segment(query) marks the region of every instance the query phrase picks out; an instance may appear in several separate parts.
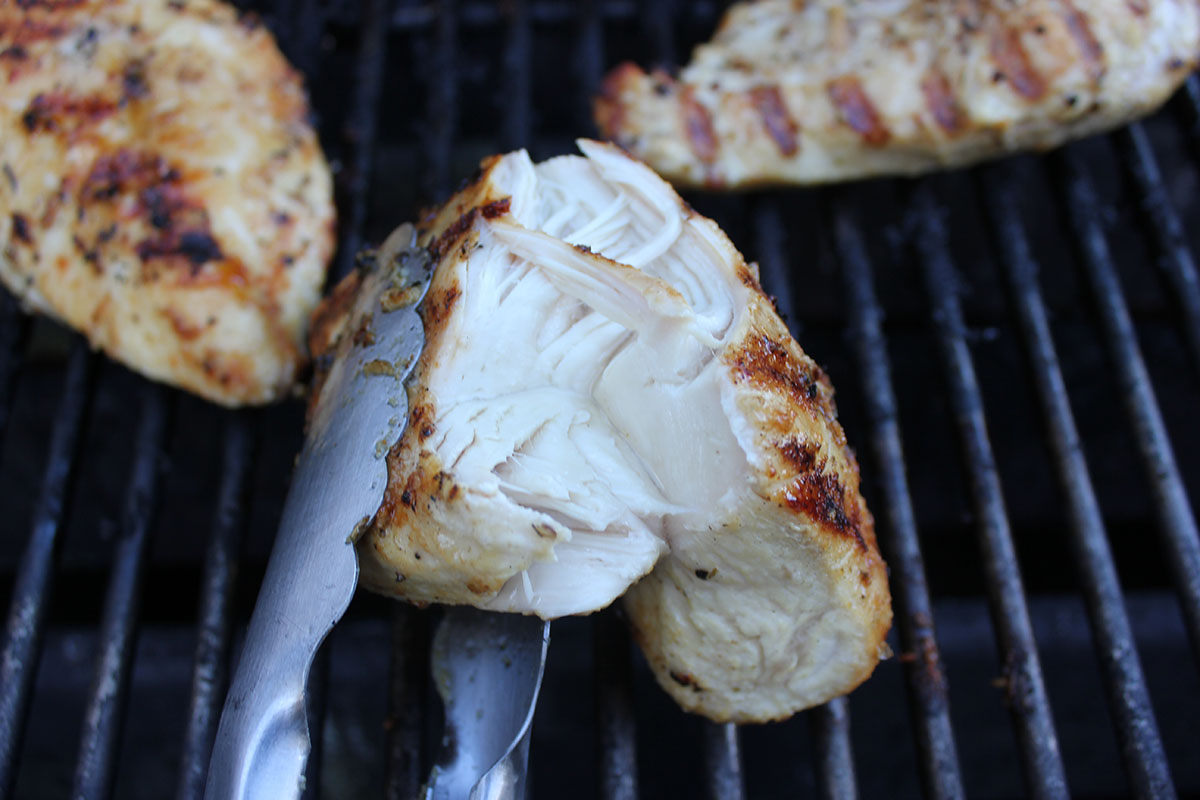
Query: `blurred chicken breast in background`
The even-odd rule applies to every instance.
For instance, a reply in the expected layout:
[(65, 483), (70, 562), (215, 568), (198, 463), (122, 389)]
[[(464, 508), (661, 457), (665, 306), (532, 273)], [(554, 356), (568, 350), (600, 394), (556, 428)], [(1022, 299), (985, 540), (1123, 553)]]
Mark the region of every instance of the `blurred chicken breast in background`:
[(335, 240), (331, 177), (312, 128), (301, 78), (280, 54), (270, 34), (254, 20), (215, 0), (2, 0), (0, 16), (0, 278), (27, 308), (48, 314), (83, 332), (94, 347), (145, 374), (229, 406), (275, 401), (289, 391), (305, 358), (304, 339), (308, 317), (318, 299)]
[(660, 71), (648, 74), (635, 64), (623, 64), (610, 73), (594, 106), (600, 131), (678, 185), (730, 189), (773, 184), (810, 184), (889, 174), (908, 175), (968, 164), (1020, 150), (1045, 148), (1120, 125), (1153, 111), (1169, 97), (1200, 60), (1200, 5), (1182, 0), (1029, 0), (1023, 3), (974, 0), (753, 0), (731, 6), (710, 43), (699, 46), (677, 80)]

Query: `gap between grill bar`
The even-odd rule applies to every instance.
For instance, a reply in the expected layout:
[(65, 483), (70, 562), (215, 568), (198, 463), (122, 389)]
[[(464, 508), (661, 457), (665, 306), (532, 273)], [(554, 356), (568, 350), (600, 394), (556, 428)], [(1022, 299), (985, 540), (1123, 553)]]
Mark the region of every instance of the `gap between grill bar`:
[(386, 720), (387, 737), (385, 799), (390, 800), (413, 800), (425, 779), (424, 766), (426, 762), (423, 738), (428, 711), (426, 687), (429, 681), (429, 634), (427, 613), (401, 601), (396, 601), (392, 610), (391, 635), (391, 656), (389, 670), (388, 716)]
[[(409, 608), (394, 609), (389, 660), (388, 723), (388, 749), (385, 767), (385, 784), (389, 800), (412, 797), (402, 793), (426, 780), (424, 754), (428, 751), (427, 700), (430, 637), (424, 612)], [(434, 27), (434, 56), (427, 66), (428, 104), (423, 117), (430, 124), (423, 135), (422, 148), (426, 163), (420, 179), (427, 200), (439, 199), (450, 184), (449, 166), (451, 150), (457, 125), (457, 89), (458, 71), (456, 67), (457, 9), (453, 0), (438, 0), (434, 7), (434, 17), (426, 22)]]
[(633, 702), (633, 677), (629, 638), (626, 626), (613, 610), (607, 610), (594, 616), (592, 625), (595, 659), (596, 762), (599, 778), (599, 797), (603, 800), (637, 800), (638, 784), (636, 750), (636, 729)]
[(227, 421), (224, 438), (220, 485), (202, 581), (197, 638), (188, 715), (184, 734), (177, 800), (202, 800), (212, 747), (227, 688), (232, 624), (232, 604), (238, 567), (238, 559), (245, 528), (246, 504), (254, 447), (248, 412), (233, 412)]
[(86, 708), (79, 752), (71, 797), (75, 800), (103, 800), (111, 795), (134, 650), (144, 563), (158, 501), (162, 452), (167, 420), (167, 390), (160, 385), (145, 383), (138, 427), (134, 443), (134, 458), (126, 494), (120, 536), (115, 546), (104, 610), (98, 637), (100, 650)]
[[(849, 735), (850, 716), (846, 698), (840, 697), (809, 712), (810, 727), (813, 733), (818, 766), (819, 781), (824, 797), (850, 799), (857, 796), (857, 790), (851, 741)], [(793, 336), (800, 338), (799, 321), (793, 318), (783, 237), (783, 231), (777, 199), (772, 198), (759, 201), (753, 209), (753, 215), (762, 285), (770, 293), (777, 310), (785, 319)]]
[(950, 719), (947, 687), (935, 634), (932, 609), (908, 483), (889, 359), (882, 329), (882, 311), (876, 297), (871, 270), (860, 227), (846, 203), (838, 203), (833, 222), (845, 286), (850, 337), (859, 365), (877, 477), (883, 493), (887, 523), (878, 536), (891, 571), (890, 580), (901, 650), (913, 658), (904, 665), (911, 701), (909, 705), (920, 758), (920, 772), (926, 796), (934, 800), (954, 800), (965, 796), (956, 745)]
[(794, 307), (789, 289), (788, 263), (784, 253), (784, 235), (778, 199), (775, 195), (753, 201), (752, 214), (761, 284), (771, 297), (776, 309), (788, 326), (793, 337), (799, 338), (800, 320), (795, 316)]
[(656, 0), (656, 2), (643, 3), (639, 8), (643, 27), (652, 43), (652, 48), (658, 63), (668, 69), (674, 69), (678, 63), (675, 53), (675, 40), (672, 25), (676, 12), (674, 0)]
[(1186, 107), (1188, 112), (1188, 126), (1192, 139), (1193, 146), (1200, 147), (1200, 76), (1194, 73), (1185, 80), (1183, 93), (1187, 101)]
[(337, 261), (333, 268), (332, 280), (339, 280), (349, 273), (362, 246), (367, 214), (367, 198), (373, 172), (378, 123), (378, 111), (382, 89), (383, 73), (387, 56), (387, 20), (392, 0), (368, 0), (361, 27), (361, 38), (352, 106), (343, 131), (352, 150), (347, 177), (343, 185), (343, 208), (349, 208), (341, 234)]
[[(362, 245), (367, 213), (367, 198), (374, 162), (379, 99), (381, 95), (382, 75), (386, 60), (386, 41), (391, 0), (368, 0), (360, 25), (359, 55), (355, 71), (355, 87), (351, 107), (342, 133), (350, 147), (349, 167), (341, 187), (343, 197), (339, 207), (350, 210), (343, 215), (337, 258), (331, 269), (331, 281), (338, 281), (349, 272)], [(302, 797), (307, 800), (321, 797), (321, 775), (323, 763), (324, 727), (328, 696), (331, 653), (337, 633), (335, 629), (315, 654), (308, 676), (306, 712), (311, 748), (306, 764)], [(302, 45), (315, 43), (319, 37), (322, 15), (306, 0), (304, 6), (309, 22), (298, 34)], [(309, 75), (316, 74), (318, 64), (314, 61), (309, 67)]]
[(307, 77), (314, 77), (319, 70), (321, 51), (320, 41), (324, 26), (325, 16), (320, 0), (275, 0), (274, 30), (277, 38), (292, 64), (297, 70)]
[(838, 697), (809, 712), (809, 722), (817, 743), (819, 768), (818, 781), (821, 796), (827, 800), (854, 800), (858, 795), (850, 736), (850, 716), (846, 697)]
[(1161, 256), (1158, 263), (1173, 289), (1182, 310), (1183, 324), (1196, 366), (1200, 372), (1200, 280), (1180, 219), (1168, 197), (1153, 149), (1142, 125), (1135, 123), (1117, 133), (1116, 138), (1120, 146), (1123, 162), (1136, 183), (1143, 212), (1149, 221)]
[(300, 800), (317, 800), (322, 794), (321, 779), (323, 764), (324, 740), (324, 726), (329, 690), (329, 681), (331, 653), (337, 633), (336, 627), (317, 650), (309, 670), (306, 697), (306, 718), (311, 746), (305, 767), (304, 778)]
[(503, 57), (503, 67), (506, 78), (503, 84), (507, 90), (497, 98), (497, 112), (503, 119), (502, 147), (506, 150), (512, 150), (528, 146), (531, 131), (532, 105), (531, 97), (532, 41), (528, 11), (526, 0), (510, 0), (502, 7), (506, 20), (506, 39)]
[(1110, 355), (1156, 501), (1156, 507), (1184, 617), (1194, 658), (1200, 663), (1200, 542), (1195, 521), (1174, 457), (1173, 450), (1141, 352), (1110, 254), (1101, 221), (1094, 189), (1078, 156), (1069, 148), (1067, 154), (1056, 157), (1064, 172), (1069, 216), (1080, 244), (1083, 265), (1101, 317)]
[(28, 325), (28, 320), (21, 312), (17, 300), (6, 292), (0, 298), (0, 437), (4, 435), (7, 425), (8, 415), (11, 409), (11, 400), (14, 387), (12, 377), (20, 358), (19, 351), (24, 338), (24, 332)]
[(84, 416), (95, 366), (95, 359), (83, 338), (77, 338), (67, 363), (59, 407), (56, 412), (41, 489), (33, 514), (30, 538), (19, 564), (6, 626), (3, 650), (0, 660), (0, 797), (9, 797), (17, 777), (16, 756), (20, 750), (33, 683), (39, 663), (60, 531), (65, 517), (65, 504), (74, 470)]
[(428, 122), (423, 149), (426, 157), (426, 167), (423, 177), (423, 189), (428, 201), (442, 200), (450, 187), (450, 157), (458, 123), (458, 86), (459, 72), (456, 66), (456, 56), (458, 32), (456, 0), (435, 0), (434, 53), (430, 63), (426, 65), (429, 83), (428, 88), (429, 97), (426, 118)]
[(990, 169), (982, 191), (1003, 258), (1010, 290), (1050, 436), (1060, 479), (1072, 513), (1071, 540), (1094, 633), (1094, 641), (1130, 780), (1136, 797), (1166, 798), (1175, 796), (1171, 778), (1124, 604), (1120, 584), (1107, 539), (1103, 521), (1068, 398), (1037, 277), (1039, 267), (1032, 255), (1010, 183), (1002, 169)]
[[(570, 19), (578, 10), (578, 5), (591, 0), (559, 0), (555, 2), (540, 0), (530, 5), (530, 17), (536, 23), (549, 25), (561, 23)], [(491, 0), (478, 0), (462, 3), (459, 19), (464, 26), (483, 27), (494, 26), (499, 20), (504, 5)], [(392, 26), (403, 30), (428, 28), (436, 14), (436, 10), (427, 3), (400, 6), (391, 17)], [(626, 20), (634, 17), (645, 3), (640, 3), (635, 0), (609, 0), (603, 3), (602, 15), (610, 19)]]
[(706, 721), (702, 723), (705, 761), (707, 776), (708, 795), (711, 800), (744, 800), (745, 795), (743, 771), (738, 728), (734, 723), (718, 724)]
[(576, 115), (575, 120), (579, 130), (590, 130), (593, 124), (590, 99), (599, 89), (604, 75), (605, 47), (601, 15), (602, 11), (600, 0), (579, 0), (577, 14), (577, 36), (578, 40), (575, 67), (581, 96), (576, 100)]
[(1007, 696), (1015, 725), (1021, 761), (1031, 796), (1041, 798), (1068, 798), (1065, 774), (1040, 665), (999, 478), (987, 430), (981, 393), (964, 335), (965, 325), (955, 289), (958, 277), (950, 257), (942, 211), (936, 207), (927, 181), (916, 190), (913, 204), (918, 224), (916, 239), (953, 408), (970, 477), (971, 492), (979, 521), (979, 538), (992, 614), (1004, 661)]

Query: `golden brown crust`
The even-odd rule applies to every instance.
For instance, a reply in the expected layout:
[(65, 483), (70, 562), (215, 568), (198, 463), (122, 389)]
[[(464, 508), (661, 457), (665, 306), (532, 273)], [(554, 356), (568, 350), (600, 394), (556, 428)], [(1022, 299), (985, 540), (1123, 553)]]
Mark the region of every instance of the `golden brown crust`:
[(750, 329), (756, 332), (744, 338), (742, 347), (732, 349), (722, 357), (731, 366), (735, 382), (752, 397), (762, 439), (760, 447), (766, 461), (767, 493), (775, 502), (831, 536), (850, 541), (859, 552), (860, 570), (866, 584), (877, 580), (880, 629), (880, 643), (890, 626), (890, 599), (886, 586), (886, 567), (878, 551), (873, 519), (860, 492), (860, 470), (837, 416), (833, 387), (826, 373), (800, 348), (775, 313), (768, 297), (759, 289), (752, 303)]
[(331, 180), (311, 127), (301, 80), (257, 21), (213, 0), (80, 0), (72, 2), (27, 1), (0, 4), (0, 160), (6, 180), (0, 186), (0, 278), (32, 308), (52, 314), (86, 334), (93, 345), (146, 374), (228, 405), (266, 402), (286, 394), (305, 358), (303, 333), (333, 247)]

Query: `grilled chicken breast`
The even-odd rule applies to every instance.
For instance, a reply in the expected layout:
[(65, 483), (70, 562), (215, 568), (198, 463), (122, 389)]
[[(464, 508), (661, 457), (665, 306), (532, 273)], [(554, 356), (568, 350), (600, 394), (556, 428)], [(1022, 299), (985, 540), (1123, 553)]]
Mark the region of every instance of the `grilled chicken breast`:
[[(610, 145), (583, 141), (584, 157), (565, 156), (534, 165), (523, 151), (485, 160), (480, 176), (424, 224), (421, 238), (437, 262), (421, 311), (428, 340), (409, 384), (409, 425), (388, 457), (388, 485), (382, 506), (359, 542), (362, 586), (411, 601), (465, 604), (550, 618), (599, 610), (624, 593), (635, 633), (659, 681), (684, 707), (723, 721), (780, 718), (854, 688), (875, 668), (891, 618), (887, 580), (853, 458), (837, 420), (829, 380), (791, 338), (743, 258), (713, 222), (694, 213), (659, 176)], [(342, 334), (358, 278), (351, 275), (324, 304), (313, 327), (313, 352), (325, 353)]]
[(334, 240), (331, 177), (311, 127), (302, 83), (260, 24), (213, 0), (0, 0), (0, 280), (30, 308), (53, 316), (85, 333), (92, 345), (145, 374), (227, 405), (269, 402), (288, 391), (304, 358), (305, 324), (319, 296)]
[(679, 185), (737, 188), (766, 184), (817, 183), (885, 174), (911, 174), (966, 164), (1018, 150), (1043, 149), (1130, 121), (1157, 108), (1195, 67), (1200, 56), (1200, 5), (1186, 0), (1029, 0), (1025, 2), (985, 2), (979, 0), (755, 0), (730, 7), (712, 42), (699, 46), (677, 80), (660, 71), (648, 74), (633, 64), (622, 64), (609, 75), (594, 107), (600, 131)]

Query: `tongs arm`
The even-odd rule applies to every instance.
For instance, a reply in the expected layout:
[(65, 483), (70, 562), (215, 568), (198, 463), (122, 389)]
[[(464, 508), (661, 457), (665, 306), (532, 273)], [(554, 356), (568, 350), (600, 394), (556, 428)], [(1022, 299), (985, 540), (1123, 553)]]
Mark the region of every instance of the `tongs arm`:
[(380, 508), (387, 481), (386, 455), (401, 435), (407, 421), (407, 398), (404, 384), (424, 346), (423, 324), (415, 309), (428, 287), (431, 274), (429, 254), (416, 246), (414, 227), (404, 224), (381, 247), (371, 271), (364, 271), (340, 339), (311, 411), (305, 444), (297, 463), (274, 546), (217, 733), (206, 791), (208, 800), (288, 800), (300, 796), (303, 771), (310, 747), (305, 709), (307, 676), (317, 648), (347, 607), (357, 586), (358, 569), (354, 540)]
[(249, 800), (253, 798), (298, 799), (303, 789), (302, 778), (310, 747), (306, 713), (306, 683), (315, 652), (348, 603), (357, 578), (358, 566), (352, 543), (343, 541), (339, 552), (310, 546), (331, 529), (352, 531), (357, 519), (337, 519), (340, 506), (327, 476), (318, 475), (313, 462), (302, 458), (293, 480), (280, 529), (247, 633), (245, 649), (229, 692), (214, 747), (206, 796), (212, 800)]

